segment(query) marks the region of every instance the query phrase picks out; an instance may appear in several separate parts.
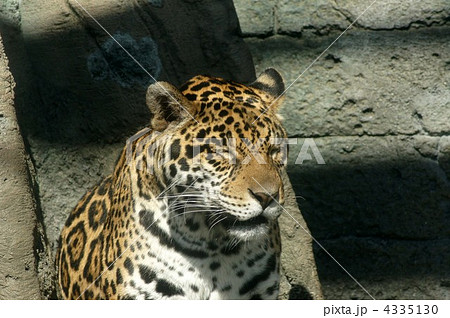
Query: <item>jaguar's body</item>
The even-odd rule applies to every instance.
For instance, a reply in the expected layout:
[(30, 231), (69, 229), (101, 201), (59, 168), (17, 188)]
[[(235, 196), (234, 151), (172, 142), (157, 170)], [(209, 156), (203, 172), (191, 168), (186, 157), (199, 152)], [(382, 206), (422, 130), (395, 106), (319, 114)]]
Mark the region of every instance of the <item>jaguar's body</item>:
[(180, 91), (167, 83), (159, 82), (150, 86), (147, 93), (147, 104), (154, 115), (150, 127), (131, 138), (121, 155), (112, 174), (84, 196), (70, 215), (61, 234), (57, 263), (62, 297), (76, 299), (275, 299), (278, 293), (281, 246), (277, 221), (284, 199), (283, 185), (280, 177), (284, 158), (274, 139), (286, 138), (286, 134), (275, 114), (279, 102), (277, 98), (284, 90), (283, 80), (275, 70), (269, 68), (250, 86), (198, 75), (185, 84)]

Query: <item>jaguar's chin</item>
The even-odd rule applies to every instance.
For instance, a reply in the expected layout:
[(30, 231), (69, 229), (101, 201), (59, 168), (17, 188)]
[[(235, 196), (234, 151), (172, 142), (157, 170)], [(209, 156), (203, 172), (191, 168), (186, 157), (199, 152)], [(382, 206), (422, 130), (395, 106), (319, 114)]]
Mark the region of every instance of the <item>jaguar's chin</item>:
[(266, 225), (270, 222), (269, 221), (264, 215), (260, 214), (259, 215), (244, 221), (239, 220), (238, 218), (232, 215), (227, 213), (225, 218), (222, 222), (222, 224), (228, 228), (236, 227), (237, 228), (247, 228), (256, 227), (262, 225)]
[(269, 221), (266, 217), (261, 214), (257, 216), (247, 220), (243, 221), (238, 220), (236, 217), (230, 214), (227, 214), (225, 219), (221, 222), (227, 231), (230, 236), (236, 237), (240, 239), (245, 240), (257, 239), (267, 235), (269, 228)]

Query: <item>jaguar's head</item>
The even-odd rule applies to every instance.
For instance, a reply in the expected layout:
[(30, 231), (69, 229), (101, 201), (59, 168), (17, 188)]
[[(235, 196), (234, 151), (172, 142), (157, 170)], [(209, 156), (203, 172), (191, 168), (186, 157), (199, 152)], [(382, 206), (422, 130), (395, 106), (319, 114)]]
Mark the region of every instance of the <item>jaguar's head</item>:
[(281, 213), (281, 206), (284, 202), (284, 192), (281, 174), (286, 158), (286, 133), (281, 124), (276, 112), (281, 103), (279, 96), (284, 92), (283, 80), (279, 73), (273, 69), (268, 69), (253, 83), (248, 86), (218, 78), (198, 76), (189, 81), (179, 90), (166, 82), (159, 82), (150, 86), (147, 93), (147, 104), (153, 114), (152, 128), (162, 133), (158, 136), (159, 147), (156, 154), (159, 158), (160, 167), (155, 169), (155, 175), (165, 187), (172, 187), (171, 195), (178, 194), (185, 204), (184, 209), (177, 205), (179, 211), (186, 214), (189, 209), (196, 212), (203, 210), (210, 227), (220, 228), (235, 237), (250, 239), (266, 234), (268, 229)]

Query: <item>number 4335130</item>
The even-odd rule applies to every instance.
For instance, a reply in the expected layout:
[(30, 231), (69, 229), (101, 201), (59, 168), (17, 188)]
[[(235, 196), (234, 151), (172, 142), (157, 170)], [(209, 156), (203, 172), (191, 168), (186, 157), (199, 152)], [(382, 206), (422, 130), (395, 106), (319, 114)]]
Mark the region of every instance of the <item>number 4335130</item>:
[(424, 315), (434, 314), (434, 315), (438, 313), (438, 306), (436, 305), (386, 305), (386, 307), (382, 310), (388, 314), (395, 315), (409, 315), (414, 314), (419, 315), (423, 314)]

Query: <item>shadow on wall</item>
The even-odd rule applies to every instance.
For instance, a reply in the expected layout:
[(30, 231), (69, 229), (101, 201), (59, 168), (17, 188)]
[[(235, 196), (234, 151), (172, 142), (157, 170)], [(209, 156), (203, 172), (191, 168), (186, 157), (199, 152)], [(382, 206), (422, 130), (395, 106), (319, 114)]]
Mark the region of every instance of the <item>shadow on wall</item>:
[(145, 71), (74, 2), (62, 3), (59, 7), (39, 6), (32, 3), (21, 3), (21, 32), (8, 23), (7, 18), (0, 22), (4, 35), (5, 49), (10, 61), (10, 68), (17, 84), (15, 91), (18, 117), (25, 134), (32, 135), (48, 140), (77, 143), (99, 140), (113, 142), (147, 124), (151, 116), (145, 105), (145, 94), (147, 86), (153, 81), (151, 77), (179, 85), (196, 74), (210, 74), (248, 83), (256, 78), (250, 52), (240, 36), (239, 26), (232, 1), (217, 1), (207, 4), (184, 1), (167, 1), (163, 7), (155, 1), (142, 2), (136, 7), (123, 4), (111, 8), (102, 3), (86, 5), (86, 9), (112, 34), (146, 70)]
[[(381, 160), (375, 163), (350, 165), (336, 162), (325, 165), (308, 164), (304, 166), (291, 166), (289, 175), (296, 193), (302, 196), (297, 201), (312, 234), (343, 267), (359, 280), (367, 283), (371, 289), (380, 291), (379, 298), (410, 298), (414, 296), (397, 291), (397, 295), (390, 294), (386, 287), (373, 286), (377, 283), (398, 280), (412, 279), (421, 284), (432, 278), (445, 287), (450, 281), (450, 187), (448, 182), (450, 157), (442, 157), (440, 161), (443, 171), (436, 161), (420, 157), (415, 159)], [(314, 243), (314, 248), (319, 276), (322, 282), (328, 282), (335, 285), (338, 281), (345, 281), (359, 289), (351, 279), (318, 245)], [(360, 297), (368, 296), (359, 290)], [(327, 289), (324, 285), (324, 293), (327, 298)], [(443, 298), (442, 292), (438, 297)]]
[(437, 165), (429, 161), (424, 160), (414, 162), (384, 161), (368, 165), (361, 164), (353, 166), (337, 165), (310, 167), (290, 173), (293, 185), (305, 200), (299, 199), (298, 203), (311, 229), (317, 238), (324, 239), (330, 239), (349, 236), (362, 237), (379, 237), (388, 239), (411, 240), (429, 240), (449, 238), (450, 234), (450, 208), (449, 185), (444, 174)]

